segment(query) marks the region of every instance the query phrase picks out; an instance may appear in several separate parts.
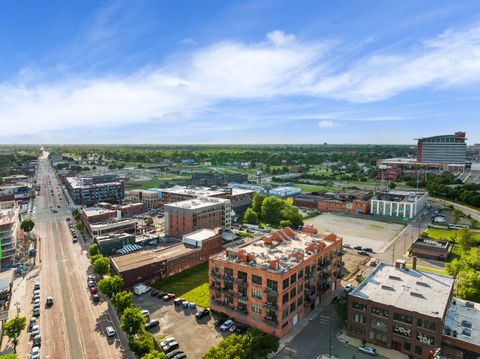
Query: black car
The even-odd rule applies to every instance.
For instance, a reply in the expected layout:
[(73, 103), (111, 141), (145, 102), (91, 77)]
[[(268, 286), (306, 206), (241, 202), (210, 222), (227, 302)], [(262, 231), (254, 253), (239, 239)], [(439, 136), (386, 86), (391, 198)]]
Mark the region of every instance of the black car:
[(240, 335), (244, 334), (248, 331), (248, 327), (246, 326), (237, 326), (234, 331), (235, 334), (240, 334)]
[(150, 320), (149, 322), (144, 325), (146, 326), (144, 326), (146, 330), (153, 329), (151, 328), (158, 327), (159, 325), (159, 320), (155, 319), (154, 320)]
[(369, 256), (369, 253), (365, 251), (359, 251), (358, 254), (364, 256)]
[(214, 323), (215, 328), (216, 327), (220, 327), (226, 320), (227, 319), (216, 319)]
[(195, 314), (196, 319), (200, 320), (201, 319), (204, 317), (209, 315), (210, 313), (210, 311), (206, 308), (204, 309), (203, 309), (199, 311)]
[(354, 249), (359, 251), (363, 250), (362, 246), (354, 246)]
[(373, 253), (373, 249), (371, 248), (363, 248), (363, 251), (371, 253)]
[(151, 291), (151, 296), (157, 296), (158, 295), (158, 291), (154, 290)]
[(168, 293), (162, 291), (158, 291), (157, 293), (157, 297), (161, 299)]
[(178, 355), (183, 353), (183, 351), (179, 349), (178, 349), (176, 350), (175, 350), (171, 352), (166, 355), (167, 359), (169, 359), (173, 358)]
[(100, 298), (101, 297), (97, 294), (93, 294), (92, 297), (92, 301), (95, 302), (99, 302)]

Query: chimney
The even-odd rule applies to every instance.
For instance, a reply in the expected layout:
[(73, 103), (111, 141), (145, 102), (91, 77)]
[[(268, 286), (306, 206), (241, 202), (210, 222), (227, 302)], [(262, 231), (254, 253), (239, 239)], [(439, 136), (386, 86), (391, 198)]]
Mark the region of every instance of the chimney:
[(405, 265), (406, 261), (402, 259), (397, 259), (395, 263), (395, 267), (398, 269), (405, 269), (406, 267)]
[(414, 256), (412, 258), (412, 269), (415, 270), (416, 270), (417, 264), (417, 258), (418, 257)]

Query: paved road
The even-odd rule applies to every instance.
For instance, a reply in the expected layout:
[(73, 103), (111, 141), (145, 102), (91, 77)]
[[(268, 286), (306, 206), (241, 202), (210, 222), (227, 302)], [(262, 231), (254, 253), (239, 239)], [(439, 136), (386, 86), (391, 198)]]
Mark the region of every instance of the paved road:
[[(286, 346), (297, 351), (296, 359), (315, 359), (321, 354), (329, 354), (330, 332), (332, 343), (332, 357), (334, 354), (337, 358), (350, 359), (355, 355), (355, 359), (366, 359), (371, 357), (358, 351), (358, 349), (337, 339), (336, 334), (342, 330), (342, 325), (336, 313), (334, 305), (330, 304), (325, 309), (323, 313), (315, 318)], [(288, 358), (284, 349), (277, 354), (273, 359), (279, 359)], [(321, 316), (326, 316), (330, 317), (331, 328), (325, 323)], [(378, 354), (375, 358), (386, 359), (386, 358)]]
[[(59, 184), (51, 170), (51, 166), (46, 158), (40, 158), (37, 181), (41, 184), (41, 189), (36, 199), (36, 210), (34, 219), (36, 223), (35, 230), (40, 237), (38, 263), (40, 270), (41, 296), (42, 306), (47, 296), (53, 296), (55, 305), (49, 309), (41, 308), (40, 327), (42, 338), (42, 358), (74, 359), (79, 358), (126, 358), (132, 355), (124, 352), (125, 345), (118, 339), (107, 340), (105, 333), (105, 327), (111, 325), (118, 326), (117, 322), (112, 323), (112, 317), (106, 301), (93, 305), (86, 284), (86, 278), (89, 267), (89, 261), (84, 250), (79, 243), (74, 244), (65, 218), (70, 214), (70, 210), (66, 205), (67, 201), (61, 189), (56, 189)], [(57, 210), (55, 214), (51, 209)]]

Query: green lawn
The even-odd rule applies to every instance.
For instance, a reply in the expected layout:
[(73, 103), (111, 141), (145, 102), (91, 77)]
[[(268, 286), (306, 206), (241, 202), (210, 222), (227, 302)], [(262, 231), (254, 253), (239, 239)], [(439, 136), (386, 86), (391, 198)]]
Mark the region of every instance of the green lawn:
[(161, 181), (155, 180), (147, 180), (143, 181), (129, 181), (125, 183), (125, 188), (126, 190), (137, 189), (144, 189), (155, 188), (159, 186), (160, 182)]
[[(430, 238), (439, 240), (440, 239), (454, 239), (454, 237), (458, 231), (459, 230), (450, 229), (432, 228), (428, 228), (427, 233)], [(476, 232), (472, 232), (473, 234), (473, 238), (477, 243), (480, 242), (480, 233)]]
[(209, 307), (208, 269), (208, 263), (203, 263), (177, 274), (163, 280), (154, 282), (151, 286), (157, 289), (162, 289), (160, 290), (173, 293), (178, 297), (185, 298), (187, 301), (196, 303), (199, 306), (204, 308)]
[[(417, 270), (421, 270), (427, 272), (441, 274), (449, 274), (444, 270), (442, 270), (425, 267), (417, 266)], [(410, 268), (413, 267), (409, 264), (407, 264), (406, 267)]]

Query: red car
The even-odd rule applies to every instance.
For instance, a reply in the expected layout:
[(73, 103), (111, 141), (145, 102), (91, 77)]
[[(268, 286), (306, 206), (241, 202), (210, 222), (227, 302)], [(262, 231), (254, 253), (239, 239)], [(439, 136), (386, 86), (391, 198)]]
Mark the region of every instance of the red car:
[(89, 287), (90, 293), (93, 294), (97, 294), (98, 290), (99, 289), (95, 286), (91, 287)]

